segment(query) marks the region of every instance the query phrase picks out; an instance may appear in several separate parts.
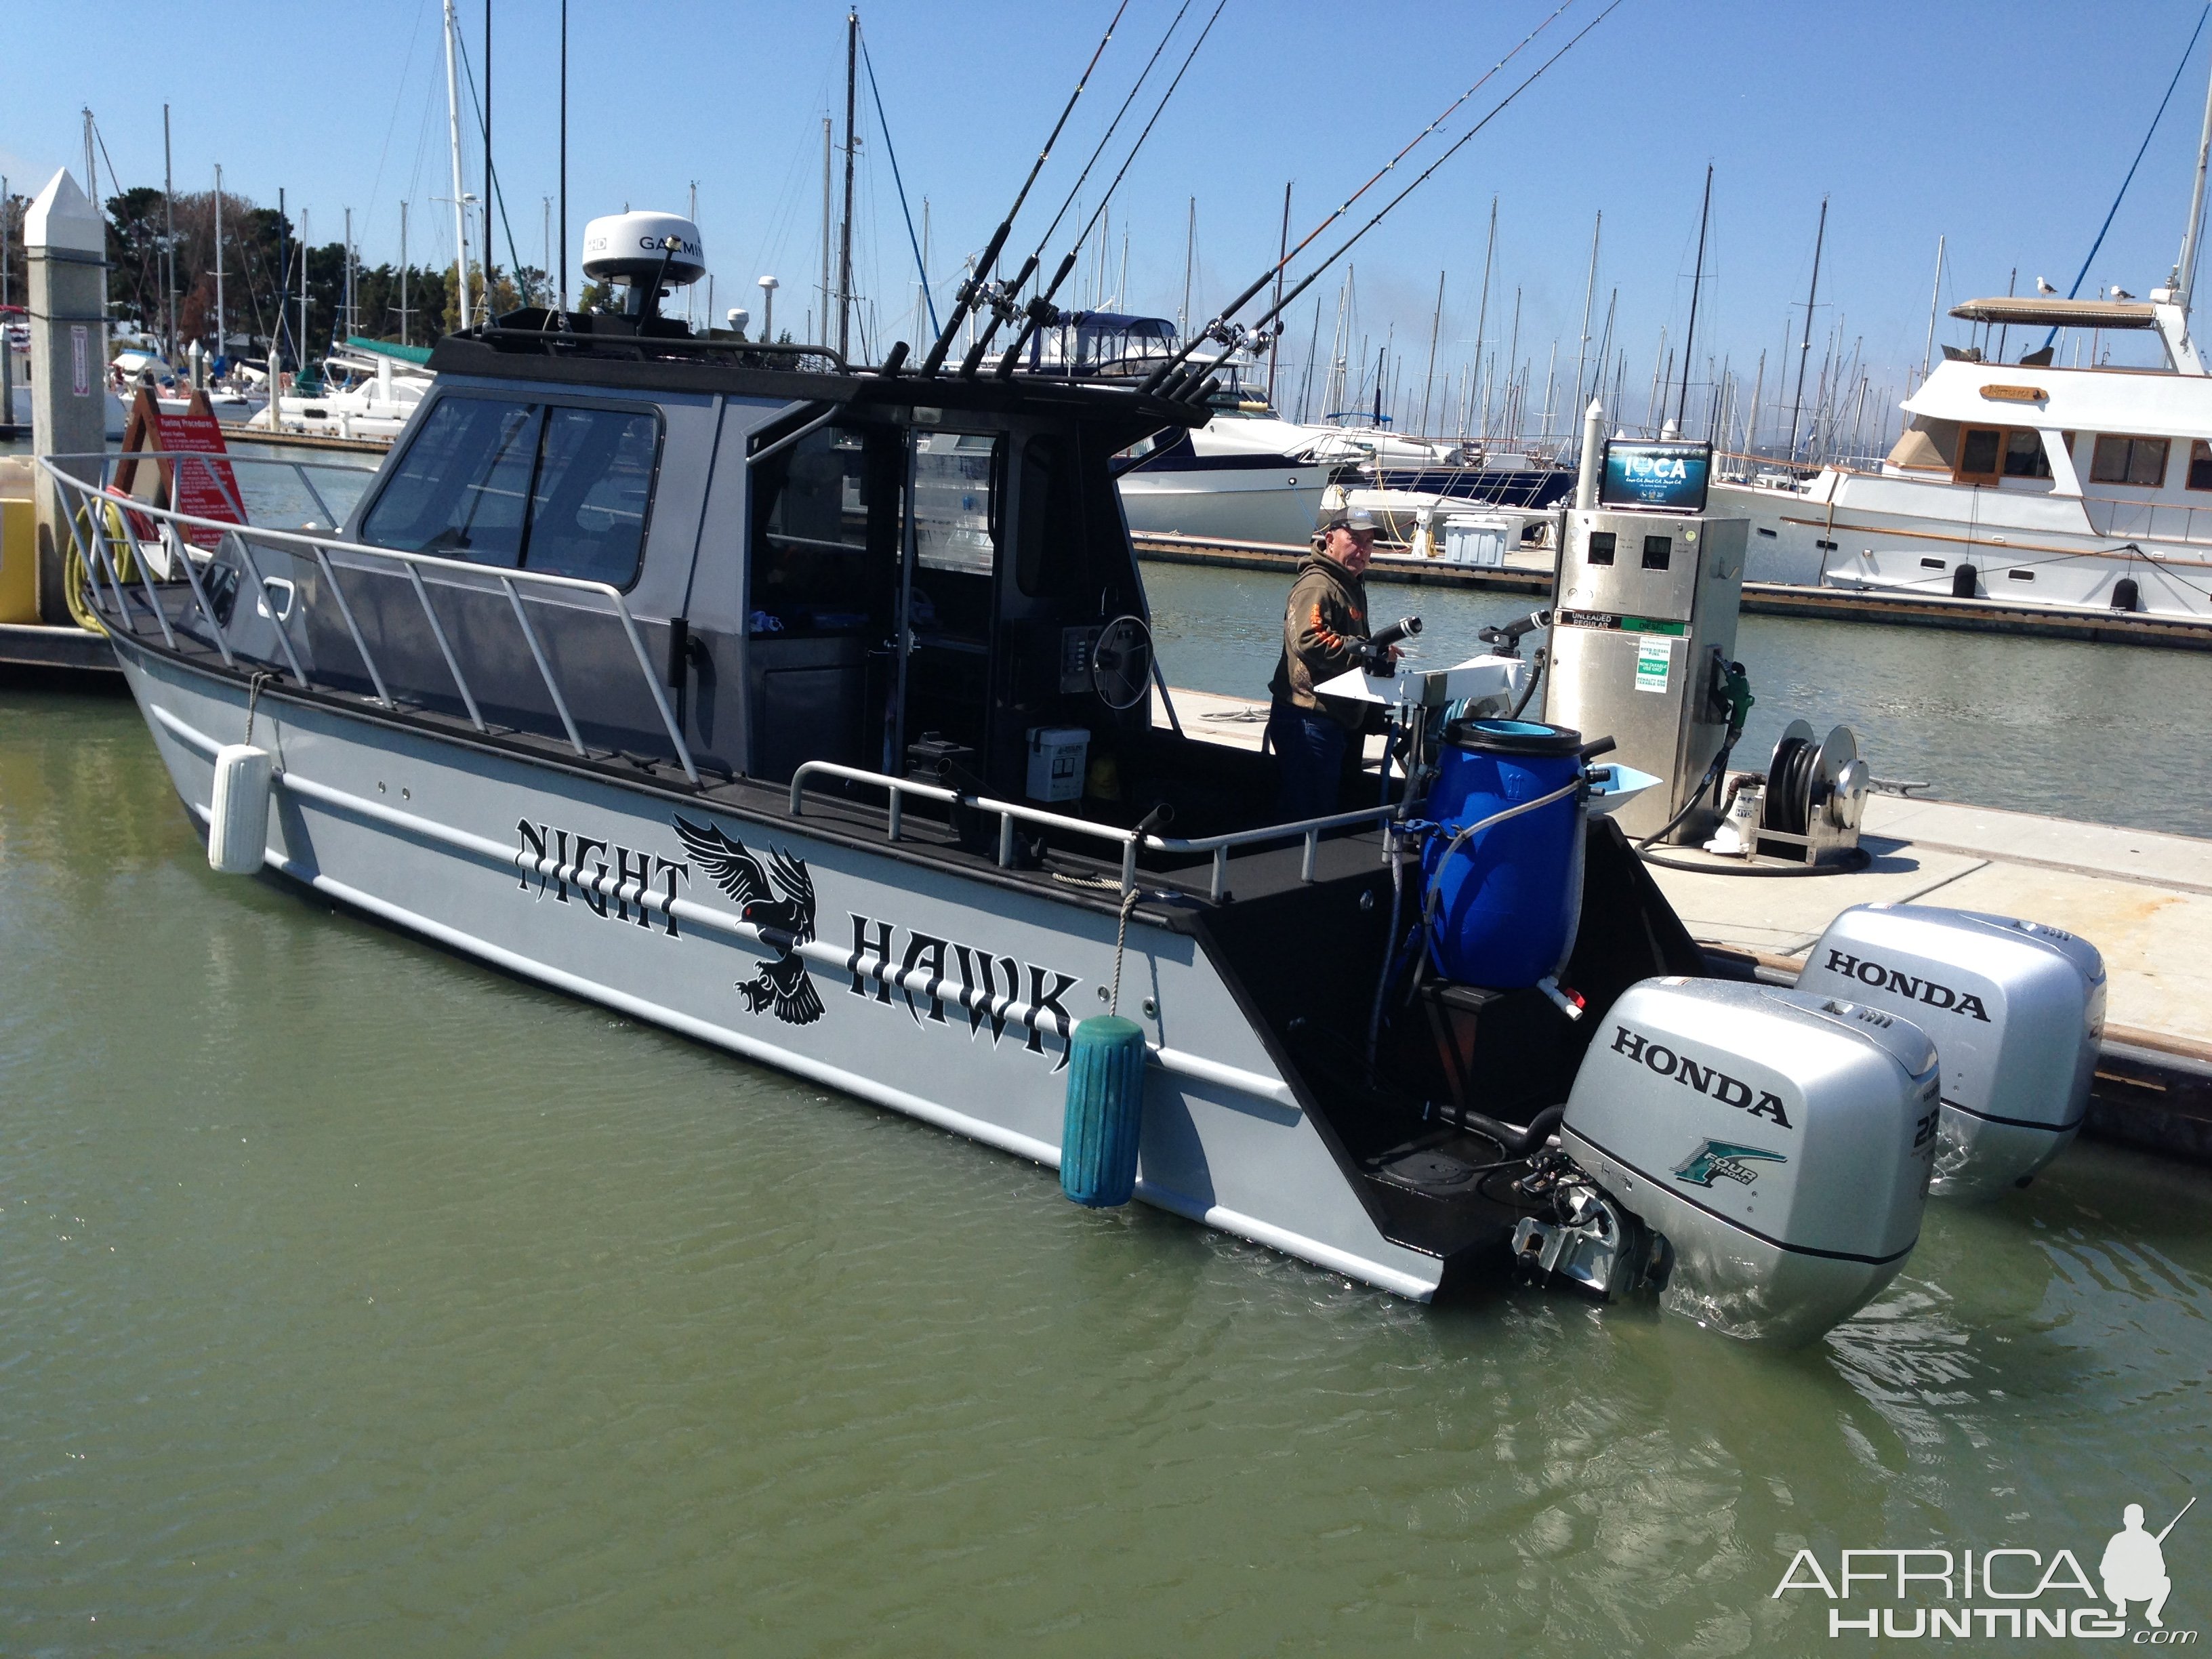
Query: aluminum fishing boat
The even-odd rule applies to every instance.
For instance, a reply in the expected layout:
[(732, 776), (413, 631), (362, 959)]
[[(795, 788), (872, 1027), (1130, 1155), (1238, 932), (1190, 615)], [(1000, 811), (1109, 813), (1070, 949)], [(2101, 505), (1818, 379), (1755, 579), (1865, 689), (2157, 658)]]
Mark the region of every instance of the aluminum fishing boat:
[[(1108, 461), (1139, 437), (1202, 424), (1205, 404), (1051, 378), (939, 378), (708, 343), (612, 317), (515, 318), (441, 343), (434, 388), (337, 534), (246, 528), (114, 499), (57, 457), (99, 610), (183, 802), (204, 827), (240, 810), (218, 793), (219, 756), (242, 746), (267, 756), (266, 799), (250, 798), (249, 863), (477, 959), (1053, 1166), (1060, 1164), (1071, 1030), (1113, 999), (1145, 1029), (1140, 1200), (1403, 1295), (1425, 1298), (1476, 1263), (1499, 1265), (1520, 1208), (1468, 1176), (1498, 1146), (1365, 1080), (1358, 1058), (1384, 951), (1394, 872), (1376, 828), (1393, 805), (1279, 824), (1273, 761), (1158, 727), (1146, 599)], [(1593, 818), (1572, 981), (1596, 1008), (1650, 974), (1697, 971), (1701, 958), (1607, 819)], [(1528, 988), (1489, 1022), (1519, 1069), (1483, 1103), (1522, 1122), (1562, 1097), (1588, 1030)]]

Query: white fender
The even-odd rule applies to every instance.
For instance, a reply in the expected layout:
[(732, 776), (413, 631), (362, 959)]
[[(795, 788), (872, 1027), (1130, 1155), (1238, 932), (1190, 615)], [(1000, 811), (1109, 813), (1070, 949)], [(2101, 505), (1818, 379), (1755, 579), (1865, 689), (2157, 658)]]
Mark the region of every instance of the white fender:
[(222, 746), (215, 756), (208, 851), (210, 866), (221, 873), (253, 874), (262, 868), (265, 854), (268, 811), (272, 781), (272, 757), (268, 750), (243, 743)]

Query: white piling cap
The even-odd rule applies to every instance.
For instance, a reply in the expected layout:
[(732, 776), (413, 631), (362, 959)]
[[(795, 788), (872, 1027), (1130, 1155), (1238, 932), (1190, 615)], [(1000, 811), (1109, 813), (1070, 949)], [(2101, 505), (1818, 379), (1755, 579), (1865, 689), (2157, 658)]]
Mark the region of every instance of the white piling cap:
[(52, 248), (105, 257), (105, 228), (98, 212), (66, 169), (59, 170), (34, 199), (25, 217), (23, 236), (27, 249)]

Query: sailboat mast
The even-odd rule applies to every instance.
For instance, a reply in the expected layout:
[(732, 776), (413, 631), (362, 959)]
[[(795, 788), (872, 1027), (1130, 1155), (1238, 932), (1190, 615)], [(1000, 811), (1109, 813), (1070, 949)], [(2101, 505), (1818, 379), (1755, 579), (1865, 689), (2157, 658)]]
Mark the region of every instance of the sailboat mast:
[(1429, 348), (1420, 416), (1416, 436), (1425, 436), (1429, 431), (1428, 418), (1436, 356), (1440, 332), (1441, 311), (1447, 274), (1440, 270), (1437, 296), (1432, 319), (1431, 336)]
[(492, 0), (485, 0), (484, 11), (483, 103), (483, 179), (485, 189), (483, 203), (483, 232), (480, 247), (480, 263), (483, 276), (482, 317), (487, 325), (492, 321), (493, 235), (495, 182), (492, 143)]
[[(224, 272), (222, 249), (222, 167), (217, 163), (215, 167), (214, 228), (216, 268), (213, 273), (216, 284), (216, 355), (219, 359), (227, 354), (227, 333), (225, 316)], [(4, 302), (4, 284), (0, 284), (0, 302)], [(0, 188), (0, 204), (4, 204), (5, 191)]]
[(1678, 401), (1676, 424), (1678, 433), (1685, 429), (1687, 386), (1689, 382), (1698, 301), (1702, 281), (1703, 258), (1706, 245), (1713, 166), (1709, 161), (1701, 210), (1699, 239), (1694, 270), (1692, 301), (1683, 349), (1683, 369)]
[(1810, 331), (1817, 291), (1819, 268), (1825, 236), (1825, 222), (1828, 198), (1824, 195), (1820, 210), (1804, 330), (1801, 347), (1800, 368), (1794, 401), (1789, 447), (1784, 459), (1795, 461), (1802, 410), (1803, 386), (1810, 342)]
[(840, 238), (838, 309), (838, 349), (841, 358), (848, 358), (851, 297), (851, 248), (854, 172), (854, 128), (858, 33), (857, 10), (848, 11), (848, 36), (842, 220)]
[(2186, 309), (2190, 298), (2202, 226), (2207, 181), (2208, 163), (2212, 163), (2212, 82), (2209, 82), (2206, 108), (2193, 186), (2191, 202), (2180, 253), (2169, 283), (2174, 302)]
[[(1603, 216), (1600, 210), (1596, 216), (1593, 234), (1592, 249), (1578, 347), (1574, 397), (1570, 410), (1579, 412), (1584, 405), (1583, 392), (1588, 348), (1591, 341), (1590, 324)], [(1576, 441), (1579, 442), (1581, 427), (1578, 422), (1572, 428)]]
[(459, 329), (465, 331), (471, 326), (471, 313), (466, 258), (466, 224), (455, 55), (455, 39), (458, 25), (453, 0), (444, 0), (446, 67), (447, 85), (453, 201), (456, 241), (456, 265)]
[(173, 172), (171, 148), (169, 106), (165, 102), (163, 112), (164, 163), (164, 208), (165, 230), (162, 264), (164, 280), (165, 359), (173, 364), (176, 356), (174, 245)]

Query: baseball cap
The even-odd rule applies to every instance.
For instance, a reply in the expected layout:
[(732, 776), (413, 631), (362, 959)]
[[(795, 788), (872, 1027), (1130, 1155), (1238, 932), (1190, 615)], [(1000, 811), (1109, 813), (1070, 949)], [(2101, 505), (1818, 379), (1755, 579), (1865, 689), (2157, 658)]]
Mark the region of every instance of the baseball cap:
[(1353, 507), (1324, 514), (1316, 526), (1316, 533), (1324, 533), (1338, 529), (1357, 532), (1376, 532), (1378, 529), (1377, 522), (1365, 507)]

